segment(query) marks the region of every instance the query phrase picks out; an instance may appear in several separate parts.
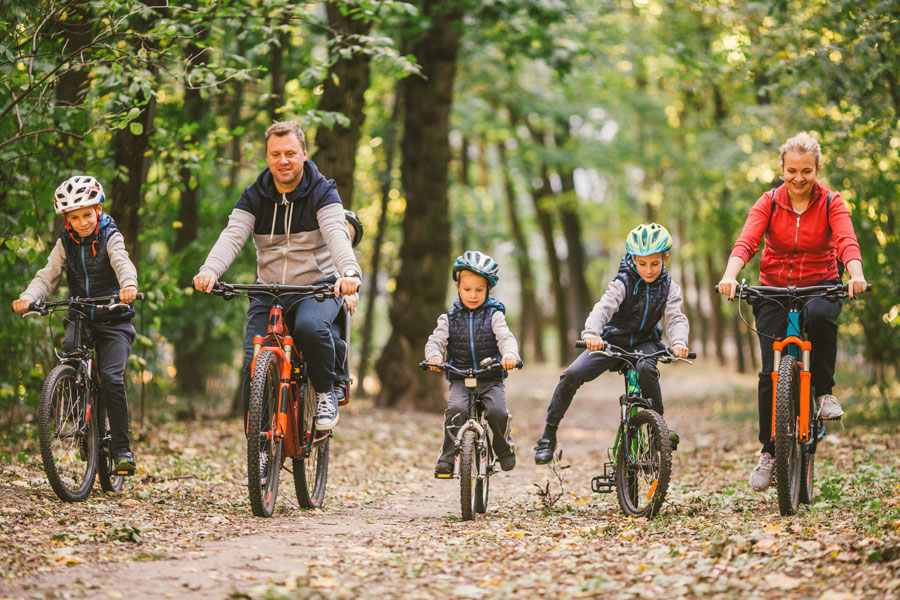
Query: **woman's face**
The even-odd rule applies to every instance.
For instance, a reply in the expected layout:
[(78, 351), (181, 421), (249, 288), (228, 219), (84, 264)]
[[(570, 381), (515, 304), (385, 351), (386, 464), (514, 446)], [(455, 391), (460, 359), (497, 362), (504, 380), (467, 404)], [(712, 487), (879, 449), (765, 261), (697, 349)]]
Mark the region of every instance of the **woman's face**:
[(787, 186), (791, 196), (798, 196), (803, 197), (810, 195), (813, 184), (815, 183), (818, 169), (815, 156), (811, 154), (802, 154), (790, 151), (785, 153), (783, 160), (783, 179)]

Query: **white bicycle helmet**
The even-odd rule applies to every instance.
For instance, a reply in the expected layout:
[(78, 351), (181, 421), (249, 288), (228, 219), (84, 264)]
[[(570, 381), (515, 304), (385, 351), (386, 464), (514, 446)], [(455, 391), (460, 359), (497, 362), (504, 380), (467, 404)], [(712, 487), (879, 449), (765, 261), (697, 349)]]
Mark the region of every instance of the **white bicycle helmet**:
[(62, 214), (69, 211), (102, 203), (105, 197), (102, 186), (93, 176), (77, 175), (68, 179), (59, 185), (54, 194), (54, 207), (57, 214)]

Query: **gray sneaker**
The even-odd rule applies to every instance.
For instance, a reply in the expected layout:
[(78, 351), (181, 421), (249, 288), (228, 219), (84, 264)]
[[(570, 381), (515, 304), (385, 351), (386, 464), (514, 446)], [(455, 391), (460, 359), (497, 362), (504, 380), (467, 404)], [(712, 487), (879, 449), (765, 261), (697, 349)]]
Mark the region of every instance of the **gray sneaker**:
[(317, 393), (317, 407), (316, 428), (321, 431), (330, 430), (339, 423), (339, 418), (338, 405), (332, 389), (325, 393)]
[(816, 399), (819, 406), (818, 417), (824, 420), (829, 420), (840, 419), (843, 414), (843, 410), (835, 397), (831, 394), (825, 394), (820, 396)]
[(763, 452), (760, 456), (758, 464), (753, 470), (750, 475), (749, 482), (754, 491), (762, 491), (766, 489), (770, 486), (774, 467), (774, 459), (772, 455), (767, 452)]

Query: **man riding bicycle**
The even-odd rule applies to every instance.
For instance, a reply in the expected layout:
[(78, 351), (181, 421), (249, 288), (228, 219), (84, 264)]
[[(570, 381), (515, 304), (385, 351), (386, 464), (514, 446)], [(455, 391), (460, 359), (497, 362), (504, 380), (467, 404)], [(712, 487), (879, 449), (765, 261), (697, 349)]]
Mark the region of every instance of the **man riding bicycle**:
[[(289, 285), (310, 285), (333, 282), (336, 295), (354, 295), (361, 285), (360, 269), (353, 252), (345, 214), (334, 181), (324, 177), (313, 162), (308, 160), (305, 136), (296, 121), (275, 122), (265, 133), (267, 166), (253, 184), (246, 187), (231, 214), (228, 223), (193, 280), (197, 291), (211, 292), (216, 281), (227, 269), (252, 233), (257, 253), (257, 282)], [(333, 388), (335, 380), (335, 346), (331, 327), (340, 310), (341, 299), (333, 298), (323, 301), (307, 298), (294, 305), (291, 330), (296, 343), (303, 352), (309, 368), (309, 376), (317, 395), (317, 414), (316, 425), (319, 430), (331, 430), (339, 421), (338, 407)], [(247, 414), (254, 335), (266, 335), (269, 304), (262, 298), (251, 298), (247, 316), (242, 396), (245, 419)]]

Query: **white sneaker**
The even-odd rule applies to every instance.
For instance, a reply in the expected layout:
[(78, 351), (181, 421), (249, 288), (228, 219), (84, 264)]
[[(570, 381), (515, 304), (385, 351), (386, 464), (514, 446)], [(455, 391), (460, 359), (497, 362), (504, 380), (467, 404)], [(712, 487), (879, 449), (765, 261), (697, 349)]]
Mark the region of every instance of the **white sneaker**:
[(749, 482), (752, 488), (756, 491), (762, 491), (766, 489), (770, 486), (775, 462), (773, 456), (767, 452), (763, 452), (760, 456), (758, 464), (753, 470), (750, 475)]
[(317, 407), (316, 428), (319, 430), (330, 430), (339, 423), (339, 415), (337, 401), (332, 390), (324, 393), (317, 393)]
[(825, 394), (817, 397), (817, 403), (819, 407), (817, 416), (824, 420), (840, 419), (843, 415), (843, 411), (836, 398), (831, 394)]

